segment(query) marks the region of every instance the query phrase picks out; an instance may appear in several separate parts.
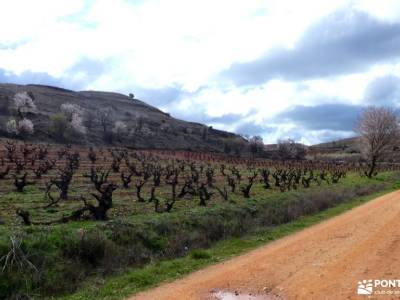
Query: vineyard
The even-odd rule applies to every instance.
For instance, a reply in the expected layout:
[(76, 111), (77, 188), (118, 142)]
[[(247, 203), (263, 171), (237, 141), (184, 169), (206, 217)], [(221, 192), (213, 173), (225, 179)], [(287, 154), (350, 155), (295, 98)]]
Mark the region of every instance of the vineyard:
[(365, 175), (368, 166), (361, 163), (336, 163), (312, 161), (272, 161), (193, 152), (153, 150), (143, 151), (120, 148), (96, 148), (23, 143), (10, 140), (2, 140), (0, 155), (0, 230), (0, 257), (3, 270), (0, 274), (0, 298), (5, 297), (36, 294), (51, 295), (73, 291), (82, 285), (82, 280), (95, 274), (103, 276), (122, 270), (128, 266), (142, 266), (150, 261), (186, 255), (191, 249), (206, 247), (219, 240), (232, 236), (239, 236), (258, 228), (263, 228), (288, 222), (304, 215), (315, 213), (355, 197), (369, 194), (384, 189), (399, 166), (392, 164), (380, 164), (375, 172), (386, 174), (385, 180), (367, 179)]
[[(0, 208), (0, 217), (3, 222), (17, 224), (15, 216), (19, 216), (25, 225), (35, 224), (46, 225), (89, 219), (102, 220), (154, 212), (165, 213), (197, 206), (211, 206), (219, 202), (228, 201), (234, 203), (255, 196), (267, 197), (271, 193), (310, 188), (312, 185), (320, 186), (336, 184), (350, 172), (356, 172), (362, 176), (365, 168), (360, 164), (341, 164), (310, 162), (279, 162), (233, 158), (216, 155), (169, 151), (131, 151), (124, 149), (105, 148), (101, 149), (70, 147), (58, 147), (46, 145), (32, 145), (6, 141), (0, 154), (1, 166), (0, 175), (2, 202)], [(386, 170), (397, 170), (394, 165), (386, 166)]]

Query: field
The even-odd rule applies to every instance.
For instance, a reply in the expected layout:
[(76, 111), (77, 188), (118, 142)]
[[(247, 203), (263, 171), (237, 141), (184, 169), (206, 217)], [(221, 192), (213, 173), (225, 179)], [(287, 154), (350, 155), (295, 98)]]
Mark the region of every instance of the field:
[(379, 173), (383, 174), (371, 180), (363, 176), (366, 166), (359, 164), (341, 164), (312, 161), (276, 161), (231, 157), (214, 154), (154, 150), (142, 151), (113, 148), (102, 148), (68, 147), (57, 145), (31, 144), (2, 140), (0, 158), (0, 261), (3, 267), (0, 276), (0, 298), (43, 297), (73, 292), (92, 278), (104, 278), (132, 267), (139, 267), (158, 260), (184, 256), (200, 248), (206, 248), (218, 241), (289, 222), (305, 215), (313, 214), (357, 197), (388, 189), (396, 180), (397, 165), (380, 165)]
[[(173, 210), (182, 210), (198, 206), (212, 206), (225, 201), (239, 202), (256, 195), (262, 197), (276, 193), (305, 188), (315, 185), (321, 186), (338, 183), (350, 170), (362, 172), (362, 165), (341, 165), (325, 163), (301, 162), (294, 163), (228, 158), (222, 156), (168, 151), (130, 151), (122, 149), (99, 149), (95, 150), (86, 148), (18, 144), (7, 141), (0, 153), (2, 167), (0, 172), (2, 201), (0, 205), (0, 219), (7, 224), (17, 225), (20, 221), (14, 212), (18, 210), (30, 213), (30, 222), (39, 224), (62, 223), (67, 221), (62, 219), (85, 206), (83, 198), (93, 206), (97, 199), (92, 194), (102, 195), (103, 190), (110, 187), (110, 208), (105, 208), (104, 215), (95, 216), (88, 208), (89, 215), (82, 214), (80, 218), (114, 219), (127, 216), (148, 214), (154, 212), (164, 213)], [(25, 186), (18, 192), (17, 181), (23, 182), (25, 176)]]

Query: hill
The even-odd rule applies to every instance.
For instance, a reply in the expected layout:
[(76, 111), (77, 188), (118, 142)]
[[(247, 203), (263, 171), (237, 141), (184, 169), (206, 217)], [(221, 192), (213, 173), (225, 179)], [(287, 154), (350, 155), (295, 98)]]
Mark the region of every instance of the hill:
[(359, 144), (358, 146), (359, 141), (359, 137), (350, 137), (352, 138), (347, 138), (339, 140), (317, 144), (312, 146), (312, 147), (322, 149), (333, 150), (337, 149), (338, 150), (344, 150), (349, 149), (354, 150), (358, 150)]
[[(50, 86), (34, 85), (0, 84), (0, 137), (10, 137), (6, 130), (6, 123), (11, 118), (13, 98), (16, 93), (27, 92), (32, 96), (38, 112), (30, 116), (35, 126), (35, 134), (29, 139), (50, 142), (60, 142), (59, 137), (54, 131), (53, 117), (60, 113), (60, 105), (68, 103), (78, 105), (84, 110), (83, 123), (88, 129), (85, 135), (69, 137), (62, 142), (95, 145), (105, 145), (109, 144), (139, 148), (190, 150), (197, 151), (223, 152), (233, 154), (247, 150), (247, 141), (235, 134), (214, 129), (204, 125), (176, 119), (158, 109), (132, 97), (117, 93), (94, 91), (74, 91)], [(116, 121), (123, 122), (127, 130), (117, 138), (109, 138)], [(107, 127), (108, 134), (106, 139), (99, 115), (103, 111), (109, 111), (109, 117)]]
[[(319, 159), (330, 160), (338, 160), (352, 162), (357, 162), (363, 159), (361, 153), (360, 137), (353, 137), (351, 138), (343, 139), (311, 146), (308, 148), (308, 152), (309, 156)], [(400, 146), (393, 146), (393, 148), (385, 153), (381, 160), (385, 162), (400, 162)]]
[(308, 147), (307, 152), (309, 158), (320, 160), (328, 160), (354, 162), (360, 161), (361, 157), (359, 139), (359, 137), (350, 137), (352, 138), (347, 138), (313, 145)]

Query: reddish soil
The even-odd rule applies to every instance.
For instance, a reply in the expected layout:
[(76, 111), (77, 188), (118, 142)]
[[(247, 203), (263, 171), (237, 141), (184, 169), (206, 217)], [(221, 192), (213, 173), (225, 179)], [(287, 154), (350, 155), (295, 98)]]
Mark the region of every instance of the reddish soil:
[[(184, 278), (132, 296), (130, 300), (234, 299), (320, 299), (374, 299), (378, 296), (357, 296), (357, 282), (364, 279), (400, 279), (400, 230), (400, 190), (383, 196), (329, 220), (225, 262), (214, 265), (193, 273)], [(393, 296), (379, 296), (379, 299), (399, 299)]]

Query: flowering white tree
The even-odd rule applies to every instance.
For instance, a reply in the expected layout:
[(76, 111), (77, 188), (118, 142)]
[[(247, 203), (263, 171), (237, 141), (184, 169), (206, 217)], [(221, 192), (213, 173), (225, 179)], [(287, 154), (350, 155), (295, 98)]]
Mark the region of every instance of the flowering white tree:
[(117, 121), (114, 123), (113, 132), (117, 134), (118, 133), (123, 133), (127, 131), (127, 126), (124, 122), (120, 121)]
[(15, 94), (13, 100), (13, 105), (16, 112), (19, 118), (23, 119), (28, 113), (37, 113), (37, 108), (30, 95), (25, 91), (26, 92), (20, 92)]
[(114, 124), (112, 131), (113, 133), (117, 138), (117, 139), (121, 139), (122, 138), (124, 134), (126, 134), (128, 130), (127, 126), (124, 122), (120, 121), (116, 121)]
[(72, 119), (70, 123), (71, 127), (76, 131), (82, 134), (86, 134), (86, 128), (83, 124), (83, 120), (82, 116), (78, 115), (73, 115)]
[(24, 137), (28, 135), (32, 135), (34, 132), (34, 126), (31, 120), (25, 118), (17, 122), (15, 119), (11, 119), (7, 122), (6, 127), (7, 132), (12, 135)]
[(25, 118), (18, 122), (18, 129), (19, 135), (25, 136), (28, 135), (32, 135), (34, 132), (34, 126), (31, 120)]
[(64, 114), (68, 121), (68, 122), (72, 122), (72, 120), (74, 117), (75, 116), (83, 116), (83, 109), (78, 105), (70, 103), (65, 103), (61, 105), (60, 109), (63, 114)]
[(33, 123), (30, 119), (26, 118), (29, 113), (33, 114), (37, 114), (37, 108), (31, 96), (27, 91), (16, 93), (13, 98), (13, 102), (11, 106), (11, 111), (13, 111), (15, 117), (9, 120), (6, 125), (6, 129), (8, 133), (12, 135), (24, 137), (30, 135), (34, 133), (34, 127)]
[(64, 115), (70, 127), (76, 131), (77, 132), (82, 134), (86, 134), (86, 128), (83, 124), (84, 109), (78, 105), (69, 103), (66, 103), (61, 105), (60, 109), (61, 111)]

